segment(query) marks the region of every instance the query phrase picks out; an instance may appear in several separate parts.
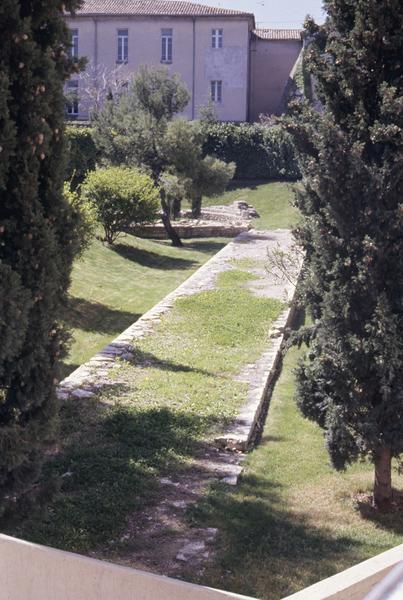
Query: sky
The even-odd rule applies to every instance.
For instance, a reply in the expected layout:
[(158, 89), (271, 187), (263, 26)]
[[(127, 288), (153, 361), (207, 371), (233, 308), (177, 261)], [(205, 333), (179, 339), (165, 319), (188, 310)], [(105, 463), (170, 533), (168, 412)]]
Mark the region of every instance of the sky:
[(245, 11), (254, 13), (258, 27), (265, 28), (300, 28), (307, 14), (312, 15), (319, 24), (323, 22), (322, 0), (193, 0), (199, 4), (204, 4), (219, 7)]

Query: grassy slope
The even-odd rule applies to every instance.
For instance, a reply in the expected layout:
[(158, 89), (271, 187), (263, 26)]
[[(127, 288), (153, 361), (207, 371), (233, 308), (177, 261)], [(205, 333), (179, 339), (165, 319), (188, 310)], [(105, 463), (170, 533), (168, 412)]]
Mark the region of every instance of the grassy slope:
[[(302, 418), (295, 404), (293, 369), (302, 352), (294, 348), (288, 352), (280, 378), (276, 386), (261, 444), (249, 457), (245, 474), (239, 487), (233, 491), (224, 486), (217, 486), (192, 516), (196, 524), (203, 523), (220, 529), (220, 536), (215, 561), (203, 576), (202, 583), (267, 600), (276, 600), (403, 542), (403, 515), (376, 516), (368, 506), (358, 506), (354, 498), (357, 491), (370, 490), (373, 475), (371, 467), (364, 464), (355, 465), (344, 473), (336, 473), (329, 466), (321, 432), (317, 426)], [(396, 477), (396, 484), (403, 488), (403, 478)]]
[[(223, 246), (228, 240), (220, 238), (197, 240), (186, 240), (184, 248), (172, 248), (168, 242), (145, 240), (125, 235), (117, 244), (115, 249), (109, 249), (97, 240), (82, 259), (76, 263), (73, 274), (67, 323), (72, 327), (74, 341), (63, 370), (64, 376), (88, 359), (188, 277)], [(255, 223), (261, 228), (291, 226), (295, 220), (295, 210), (290, 207), (292, 195), (290, 187), (283, 183), (269, 183), (251, 187), (239, 187), (217, 198), (208, 199), (209, 204), (228, 203), (242, 197), (255, 206), (263, 217)]]
[(121, 238), (113, 249), (104, 246), (101, 242), (96, 240), (84, 256), (74, 267), (67, 320), (72, 329), (74, 341), (64, 369), (64, 375), (83, 363), (111, 340), (118, 335), (167, 294), (173, 290), (214, 254), (228, 242), (225, 238), (217, 239), (191, 240), (185, 242), (185, 248), (172, 248), (169, 243), (164, 241), (143, 240), (128, 235)]
[(234, 416), (245, 397), (246, 385), (232, 379), (245, 363), (258, 357), (267, 342), (267, 329), (283, 308), (280, 301), (253, 296), (243, 285), (252, 276), (235, 268), (229, 276), (226, 272), (220, 279), (220, 289), (209, 291), (178, 299), (153, 333), (138, 342), (133, 361), (120, 363), (115, 369), (115, 385), (95, 399), (65, 402), (62, 409), (62, 433), (59, 453), (48, 461), (46, 473), (50, 480), (58, 481), (62, 487), (42, 516), (35, 514), (33, 520), (9, 531), (23, 538), (75, 551), (86, 552), (103, 549), (106, 556), (114, 550), (128, 518), (144, 505), (149, 507), (158, 488), (158, 477), (187, 468), (193, 456), (199, 452), (200, 442), (219, 430)]
[(262, 184), (250, 182), (238, 183), (233, 184), (230, 189), (221, 196), (214, 198), (204, 199), (203, 204), (205, 206), (219, 204), (229, 204), (237, 200), (244, 200), (255, 207), (261, 218), (254, 222), (254, 226), (260, 229), (292, 228), (297, 222), (298, 216), (298, 211), (291, 206), (293, 184), (278, 182), (273, 182), (266, 184)]

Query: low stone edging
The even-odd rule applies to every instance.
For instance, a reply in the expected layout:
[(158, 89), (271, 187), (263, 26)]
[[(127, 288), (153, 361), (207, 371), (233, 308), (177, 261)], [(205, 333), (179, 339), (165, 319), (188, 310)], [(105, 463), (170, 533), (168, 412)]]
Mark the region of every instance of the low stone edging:
[[(252, 247), (257, 246), (255, 252), (264, 247), (267, 241), (288, 247), (292, 242), (291, 234), (285, 230), (279, 230), (272, 232), (258, 232), (254, 231), (244, 232), (223, 248), (177, 288), (141, 317), (132, 325), (99, 352), (60, 383), (57, 396), (62, 400), (72, 397), (87, 398), (94, 396), (100, 389), (109, 385), (108, 370), (114, 366), (116, 359), (131, 358), (134, 342), (152, 331), (154, 325), (160, 321), (161, 317), (171, 309), (175, 300), (181, 296), (192, 295), (204, 290), (214, 289), (217, 275), (224, 270), (231, 268), (230, 261), (248, 255), (246, 249), (248, 241)], [(293, 298), (295, 289), (288, 283), (280, 284), (271, 282), (273, 288), (280, 288), (274, 292), (274, 296), (280, 297), (280, 291), (287, 291), (290, 295), (288, 306), (271, 326), (268, 336), (270, 343), (257, 362), (246, 367), (250, 370), (246, 379), (240, 375), (237, 379), (248, 383), (247, 399), (236, 420), (226, 432), (214, 440), (219, 449), (244, 452), (250, 448), (264, 419), (272, 389), (281, 363), (283, 347), (294, 312)]]
[(269, 337), (271, 341), (270, 348), (263, 353), (255, 365), (258, 381), (255, 387), (249, 387), (246, 403), (242, 408), (234, 424), (227, 433), (215, 439), (217, 446), (224, 449), (242, 452), (248, 451), (253, 445), (263, 426), (269, 403), (281, 366), (285, 343), (288, 336), (287, 330), (291, 327), (295, 314), (295, 303), (285, 310), (273, 324), (270, 330)]

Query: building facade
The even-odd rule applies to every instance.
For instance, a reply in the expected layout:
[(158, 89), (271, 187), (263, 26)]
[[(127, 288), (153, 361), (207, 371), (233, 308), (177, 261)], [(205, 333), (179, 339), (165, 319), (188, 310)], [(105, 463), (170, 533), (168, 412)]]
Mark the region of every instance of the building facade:
[[(276, 60), (265, 60), (264, 44), (259, 46), (253, 14), (172, 0), (87, 0), (74, 16), (65, 16), (71, 33), (71, 52), (73, 57), (86, 56), (88, 61), (87, 72), (68, 81), (68, 114), (70, 118), (87, 119), (93, 105), (97, 103), (108, 88), (127, 80), (143, 65), (165, 66), (173, 74), (178, 74), (188, 89), (191, 98), (183, 116), (192, 119), (198, 118), (201, 107), (213, 101), (218, 120), (240, 122), (254, 120), (267, 108), (275, 113), (276, 93), (280, 102), (283, 89), (279, 92), (284, 70), (290, 72), (295, 62), (295, 44), (284, 49), (285, 54), (281, 60), (281, 76), (276, 70)], [(299, 37), (299, 49), (303, 46)]]

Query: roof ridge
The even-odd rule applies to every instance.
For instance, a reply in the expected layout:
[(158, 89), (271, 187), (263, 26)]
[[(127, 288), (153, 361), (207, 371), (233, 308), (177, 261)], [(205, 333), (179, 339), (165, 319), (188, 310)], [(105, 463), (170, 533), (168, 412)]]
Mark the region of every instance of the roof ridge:
[(79, 16), (92, 15), (129, 15), (160, 16), (237, 16), (254, 17), (253, 13), (199, 4), (186, 0), (84, 0), (82, 6), (74, 13)]

